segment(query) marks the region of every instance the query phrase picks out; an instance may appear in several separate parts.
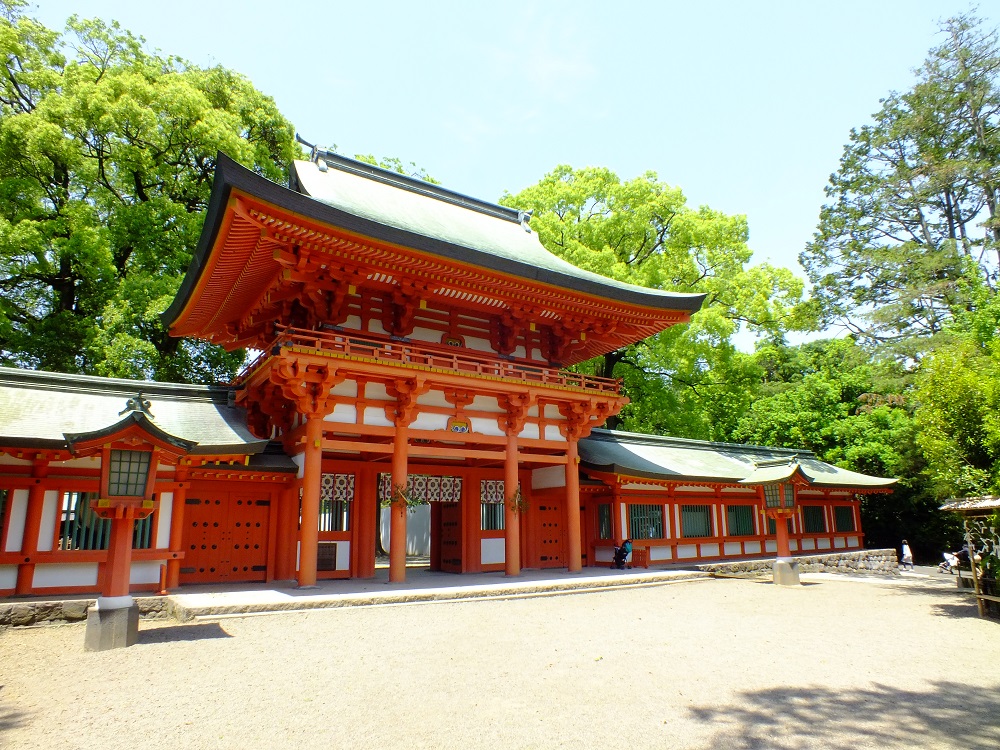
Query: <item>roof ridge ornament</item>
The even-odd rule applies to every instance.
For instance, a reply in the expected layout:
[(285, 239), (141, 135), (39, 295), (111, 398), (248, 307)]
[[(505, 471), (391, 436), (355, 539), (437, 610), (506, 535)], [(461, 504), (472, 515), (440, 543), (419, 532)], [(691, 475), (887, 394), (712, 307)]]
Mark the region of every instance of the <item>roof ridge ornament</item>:
[(797, 453), (790, 456), (758, 460), (752, 462), (755, 469), (781, 467), (782, 466), (791, 466), (795, 464), (799, 464), (799, 457)]
[(145, 415), (154, 420), (154, 415), (150, 412), (151, 402), (143, 397), (142, 392), (138, 391), (135, 397), (127, 399), (125, 409), (119, 412), (119, 416), (123, 415), (130, 412), (137, 412)]
[(529, 225), (530, 220), (533, 214), (533, 210), (518, 210), (518, 222), (525, 231), (530, 233), (532, 231)]

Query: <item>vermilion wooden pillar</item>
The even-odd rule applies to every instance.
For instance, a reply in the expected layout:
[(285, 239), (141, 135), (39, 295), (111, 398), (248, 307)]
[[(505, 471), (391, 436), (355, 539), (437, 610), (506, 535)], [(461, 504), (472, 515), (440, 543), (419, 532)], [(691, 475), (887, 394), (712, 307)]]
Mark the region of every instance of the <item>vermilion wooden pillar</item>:
[(505, 522), (505, 575), (510, 576), (520, 576), (520, 513), (517, 505), (518, 483), (518, 451), (517, 434), (513, 429), (508, 431), (507, 438), (504, 471), (505, 502), (504, 506)]
[(353, 539), (354, 553), (352, 557), (354, 561), (354, 569), (352, 575), (359, 578), (371, 578), (375, 576), (375, 561), (376, 535), (379, 531), (376, 521), (377, 493), (377, 474), (372, 470), (359, 470), (356, 475), (355, 496), (355, 518), (357, 532)]
[(616, 546), (620, 546), (624, 540), (624, 534), (622, 518), (622, 498), (620, 485), (616, 483), (613, 489), (611, 508), (611, 530), (613, 541)]
[(133, 509), (128, 507), (118, 509), (122, 512), (111, 519), (111, 528), (104, 584), (102, 590), (102, 597), (123, 597), (129, 595), (129, 588), (132, 552), (132, 539), (134, 528), (134, 517), (132, 513)]
[(569, 437), (567, 443), (566, 488), (566, 533), (567, 567), (570, 572), (580, 572), (582, 568), (581, 549), (580, 511), (578, 439), (574, 437)]
[(408, 476), (408, 462), (407, 458), (408, 440), (408, 426), (399, 420), (396, 425), (394, 438), (391, 475), (390, 538), (390, 559), (389, 578), (390, 582), (404, 582), (406, 577), (407, 521), (408, 506), (405, 499), (398, 496), (397, 489), (407, 486)]
[[(175, 484), (172, 500), (171, 523), (169, 538), (169, 549), (172, 554), (179, 554), (182, 550), (183, 538), (183, 525), (187, 491), (187, 468), (179, 465), (175, 470)], [(179, 587), (179, 575), (181, 564), (181, 557), (172, 557), (166, 561), (167, 573), (166, 585), (168, 589)]]
[(18, 566), (17, 577), (15, 587), (15, 594), (22, 595), (31, 593), (32, 589), (35, 566), (33, 559), (38, 550), (41, 519), (44, 503), (45, 488), (42, 480), (47, 472), (47, 463), (40, 463), (36, 462), (33, 466), (32, 471), (34, 482), (28, 490), (28, 497), (25, 524), (22, 537), (21, 552), (21, 561)]
[(790, 558), (791, 554), (788, 529), (788, 521), (789, 515), (785, 514), (774, 514), (776, 533), (776, 544), (778, 557), (785, 558)]
[(317, 578), (318, 531), (318, 521), (321, 486), (322, 456), (322, 432), (323, 416), (315, 414), (306, 417), (306, 441), (304, 457), (299, 560), (298, 583), (300, 587), (315, 586)]

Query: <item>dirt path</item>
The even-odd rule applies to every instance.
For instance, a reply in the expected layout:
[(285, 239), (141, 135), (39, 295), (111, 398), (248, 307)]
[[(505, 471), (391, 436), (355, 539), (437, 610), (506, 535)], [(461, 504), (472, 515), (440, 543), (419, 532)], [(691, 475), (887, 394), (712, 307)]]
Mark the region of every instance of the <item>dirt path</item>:
[(0, 748), (394, 748), (828, 748), (1000, 748), (1000, 622), (979, 620), (970, 598), (955, 590), (951, 579), (907, 580), (893, 585), (806, 575), (807, 586), (787, 588), (741, 580), (705, 580), (658, 587), (512, 600), (374, 607), (228, 619), (183, 626), (143, 622), (137, 646), (104, 653), (83, 652), (83, 625), (11, 630), (0, 633)]

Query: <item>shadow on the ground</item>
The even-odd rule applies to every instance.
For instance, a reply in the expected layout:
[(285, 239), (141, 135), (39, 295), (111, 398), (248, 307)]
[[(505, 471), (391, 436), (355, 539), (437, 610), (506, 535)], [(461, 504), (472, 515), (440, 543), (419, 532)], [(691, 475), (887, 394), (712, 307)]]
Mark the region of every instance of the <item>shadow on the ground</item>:
[(146, 630), (140, 630), (138, 634), (137, 643), (142, 644), (151, 644), (226, 638), (233, 637), (217, 623), (201, 623), (197, 624), (179, 625), (162, 627)]
[(988, 689), (975, 689), (958, 682), (936, 681), (927, 692), (877, 684), (870, 689), (843, 691), (816, 685), (741, 692), (731, 705), (696, 706), (689, 709), (697, 720), (717, 727), (712, 746), (740, 750), (854, 750), (859, 747), (960, 748), (967, 750), (996, 750), (1000, 745), (1000, 683)]
[(20, 726), (25, 722), (26, 717), (24, 712), (5, 704), (4, 699), (3, 690), (4, 686), (0, 685), (0, 747), (6, 747), (2, 740), (3, 733)]

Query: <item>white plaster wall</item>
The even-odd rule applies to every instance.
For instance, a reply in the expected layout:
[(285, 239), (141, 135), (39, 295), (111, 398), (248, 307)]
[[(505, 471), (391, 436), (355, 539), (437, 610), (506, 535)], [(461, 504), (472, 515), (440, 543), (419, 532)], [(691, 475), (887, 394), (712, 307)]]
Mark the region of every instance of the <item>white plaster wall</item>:
[(807, 538), (802, 540), (802, 549), (807, 551), (808, 550), (816, 550), (816, 539)]
[(361, 324), (362, 322), (360, 316), (354, 315), (349, 315), (346, 319), (339, 327), (356, 330), (361, 330)]
[(649, 557), (650, 561), (659, 561), (672, 559), (671, 549), (668, 547), (655, 546), (649, 548)]
[(718, 543), (709, 543), (707, 544), (701, 544), (701, 556), (720, 556), (720, 548)]
[(16, 585), (18, 567), (14, 565), (4, 565), (0, 567), (0, 589), (14, 589)]
[(536, 469), (531, 472), (532, 480), (531, 485), (532, 489), (542, 489), (565, 486), (566, 470), (564, 466), (558, 465)]
[(466, 348), (478, 351), (493, 353), (493, 350), (489, 340), (468, 336), (464, 336)]
[(622, 485), (622, 489), (631, 489), (640, 490), (644, 492), (667, 492), (667, 488), (659, 485), (649, 485), (638, 483), (627, 483)]
[(355, 424), (357, 420), (357, 410), (355, 406), (351, 404), (339, 403), (335, 405), (333, 411), (324, 417), (324, 422)]
[(724, 554), (728, 556), (734, 555), (738, 555), (742, 554), (741, 544), (737, 542), (726, 542), (724, 546)]
[(518, 345), (513, 352), (513, 356), (518, 358), (525, 359), (527, 358), (526, 353), (525, 347), (522, 345)]
[(834, 548), (838, 549), (842, 549), (847, 546), (844, 537), (835, 537), (833, 541), (834, 541)]
[(602, 562), (609, 563), (613, 561), (614, 553), (613, 546), (597, 546), (595, 549), (595, 553), (594, 558), (596, 562)]
[(765, 540), (765, 552), (768, 553), (777, 551), (776, 540)]
[(744, 543), (744, 547), (746, 554), (759, 554), (761, 551), (761, 547), (760, 542), (753, 541)]
[(552, 404), (546, 404), (544, 414), (546, 418), (551, 420), (553, 419), (558, 420), (563, 419), (562, 415), (561, 415), (557, 406)]
[(52, 551), (59, 508), (59, 496), (57, 491), (53, 490), (49, 490), (44, 492), (44, 500), (37, 547), (37, 551)]
[(748, 496), (752, 498), (756, 498), (757, 494), (755, 491), (744, 488), (736, 487), (722, 487), (722, 493), (727, 494)]
[(506, 411), (499, 406), (499, 404), (496, 396), (479, 396), (475, 397), (471, 404), (467, 407), (469, 410), (490, 412), (499, 414)]
[(294, 464), (299, 468), (295, 478), (302, 479), (304, 475), (304, 467), (305, 457), (304, 453), (299, 453), (292, 456), (291, 459)]
[(18, 551), (22, 549), (23, 538), (28, 498), (28, 489), (18, 489), (13, 491), (10, 499), (11, 503), (5, 551)]
[(501, 430), (496, 419), (490, 418), (481, 418), (471, 417), (470, 420), (472, 431), (477, 434), (492, 436), (503, 436), (504, 434)]
[[(620, 507), (619, 511), (620, 519), (619, 517), (620, 527), (623, 531), (623, 533), (627, 533), (628, 526), (627, 511), (627, 505), (623, 502)], [(669, 537), (669, 535), (665, 530), (665, 535)]]
[(387, 401), (391, 400), (388, 394), (384, 383), (374, 382), (366, 383), (364, 396), (367, 398), (373, 400), (382, 400)]
[(848, 537), (847, 542), (849, 546), (860, 546), (860, 539), (856, 536), (851, 536), (853, 537)]
[(540, 437), (539, 429), (539, 425), (534, 423), (526, 423), (519, 435), (519, 437), (527, 439), (536, 439)]
[(566, 438), (560, 432), (558, 425), (548, 424), (545, 429), (544, 439), (554, 441), (565, 442)]
[(482, 564), (493, 564), (505, 562), (505, 538), (486, 538), (481, 540), (481, 558)]
[(98, 563), (79, 563), (77, 564), (40, 564), (35, 567), (32, 585), (35, 589), (69, 586), (97, 586)]
[(455, 406), (446, 400), (442, 391), (438, 390), (432, 390), (417, 397), (417, 402), (419, 405), (432, 406), (454, 410)]
[(441, 343), (442, 333), (443, 332), (421, 327), (414, 327), (413, 331), (409, 334), (408, 338), (414, 341), (418, 341), (430, 343)]
[(698, 556), (697, 545), (678, 545), (677, 550), (677, 555), (678, 559), (693, 558)]
[(790, 539), (789, 542), (789, 546), (791, 551), (799, 551), (799, 547), (798, 540)]
[(350, 541), (337, 541), (335, 567), (337, 571), (350, 569)]
[(817, 548), (822, 550), (825, 549), (831, 549), (831, 543), (829, 538), (819, 538), (817, 541)]
[(449, 416), (444, 414), (421, 412), (411, 424), (409, 429), (416, 430), (444, 430), (446, 429)]
[(387, 418), (384, 407), (366, 407), (364, 411), (364, 424), (376, 426), (393, 426), (393, 423)]
[(173, 505), (173, 492), (164, 492), (159, 494), (159, 507), (157, 515), (157, 525), (154, 542), (154, 548), (159, 549), (168, 549)]
[(368, 322), (368, 331), (374, 333), (388, 335), (388, 333), (383, 326), (379, 318), (370, 318)]
[(160, 579), (160, 573), (161, 565), (159, 562), (147, 561), (132, 563), (130, 571), (130, 584), (157, 584)]
[(357, 382), (346, 378), (345, 380), (333, 387), (329, 392), (333, 395), (355, 398), (357, 395)]

